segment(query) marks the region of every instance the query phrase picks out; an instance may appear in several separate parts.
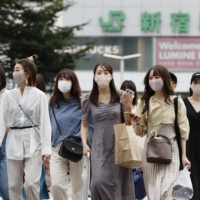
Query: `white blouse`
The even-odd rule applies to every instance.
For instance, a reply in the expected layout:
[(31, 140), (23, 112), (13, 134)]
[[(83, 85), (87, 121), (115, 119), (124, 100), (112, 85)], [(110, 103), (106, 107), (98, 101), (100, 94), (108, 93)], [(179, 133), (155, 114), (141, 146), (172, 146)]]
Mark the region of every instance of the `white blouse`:
[[(6, 149), (7, 158), (12, 159), (19, 160), (23, 160), (24, 157), (31, 157), (34, 153), (37, 148), (41, 148), (42, 155), (51, 154), (51, 127), (48, 109), (48, 102), (45, 93), (39, 90), (35, 87), (26, 86), (22, 97), (19, 87), (11, 90), (4, 95), (2, 104), (3, 108), (3, 112), (0, 112), (0, 119), (0, 127), (4, 127), (4, 123), (8, 127), (20, 127), (33, 126), (33, 124), (30, 120), (26, 115), (29, 115), (34, 124), (40, 127), (21, 129), (10, 129), (10, 130), (7, 136)], [(0, 129), (0, 135), (5, 134), (5, 128)], [(19, 108), (18, 102), (22, 107), (23, 111)]]

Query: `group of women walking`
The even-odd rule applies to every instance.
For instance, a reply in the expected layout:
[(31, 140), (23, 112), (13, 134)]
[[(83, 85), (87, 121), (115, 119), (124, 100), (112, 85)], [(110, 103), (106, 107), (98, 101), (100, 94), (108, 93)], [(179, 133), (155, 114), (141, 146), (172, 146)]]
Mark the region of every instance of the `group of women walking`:
[[(144, 78), (145, 90), (137, 106), (137, 91), (135, 85), (132, 81), (126, 81), (121, 85), (121, 90), (131, 89), (136, 93), (132, 97), (126, 92), (120, 94), (115, 85), (112, 67), (106, 63), (98, 63), (94, 68), (92, 91), (83, 95), (76, 75), (72, 70), (64, 69), (57, 74), (53, 93), (48, 103), (45, 93), (36, 85), (37, 69), (34, 62), (38, 56), (34, 55), (28, 58), (20, 59), (14, 67), (13, 80), (20, 87), (9, 91), (5, 89), (6, 81), (4, 70), (0, 66), (0, 184), (0, 192), (4, 200), (22, 200), (22, 187), (24, 186), (25, 199), (30, 200), (41, 200), (41, 178), (42, 162), (46, 168), (50, 168), (51, 182), (50, 190), (55, 200), (66, 200), (68, 185), (67, 174), (69, 173), (73, 200), (82, 200), (82, 187), (83, 158), (76, 163), (59, 156), (59, 151), (63, 138), (74, 138), (82, 142), (84, 155), (91, 154), (91, 181), (90, 188), (92, 200), (135, 200), (135, 193), (131, 169), (126, 168), (115, 165), (115, 142), (113, 125), (122, 123), (122, 116), (125, 111), (134, 112), (134, 117), (123, 115), (127, 124), (134, 127), (134, 132), (142, 137), (147, 135), (144, 147), (143, 159), (144, 181), (148, 200), (172, 200), (172, 190), (178, 176), (180, 161), (183, 167), (187, 167), (191, 172), (191, 178), (194, 190), (193, 200), (200, 200), (200, 158), (198, 153), (200, 138), (200, 72), (192, 75), (190, 89), (190, 97), (183, 99), (178, 95), (178, 124), (180, 131), (180, 145), (178, 147), (174, 125), (175, 118), (174, 103), (175, 94), (171, 85), (170, 74), (165, 67), (158, 65), (151, 67)], [(147, 143), (151, 137), (153, 129), (170, 140), (173, 148), (171, 164), (148, 163), (146, 157)], [(180, 147), (182, 152), (181, 159), (179, 153)]]

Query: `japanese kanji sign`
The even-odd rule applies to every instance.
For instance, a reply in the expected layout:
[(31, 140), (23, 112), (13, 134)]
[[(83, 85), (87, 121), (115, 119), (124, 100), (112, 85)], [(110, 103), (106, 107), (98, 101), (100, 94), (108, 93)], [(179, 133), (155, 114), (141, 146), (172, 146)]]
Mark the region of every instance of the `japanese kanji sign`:
[[(146, 32), (149, 31), (154, 31), (158, 32), (160, 31), (161, 19), (161, 14), (160, 12), (152, 13), (145, 12), (141, 14), (141, 27), (142, 31)], [(185, 13), (179, 12), (177, 13), (172, 13), (171, 16), (171, 23), (172, 31), (175, 32), (183, 33), (183, 32), (187, 33), (188, 32), (189, 22), (189, 18), (190, 18), (188, 13)]]
[(171, 15), (172, 19), (171, 24), (173, 32), (175, 32), (177, 30), (179, 32), (186, 32), (187, 34), (188, 30), (189, 16), (190, 15), (186, 13), (182, 13), (181, 12), (177, 13), (172, 13)]
[(165, 66), (170, 69), (200, 69), (200, 38), (196, 37), (191, 38), (187, 37), (180, 37), (182, 38), (176, 37), (168, 37), (170, 38), (162, 37), (158, 37), (156, 38), (155, 39), (155, 53), (154, 51), (155, 59), (155, 63), (153, 64), (161, 64)]
[[(120, 10), (116, 10), (114, 11), (109, 11), (108, 16), (108, 20), (104, 20), (101, 16), (99, 19), (99, 23), (105, 32), (120, 32), (124, 26), (124, 22), (125, 16), (124, 12)], [(142, 13), (141, 14), (141, 20), (140, 22), (141, 30), (146, 33), (149, 32), (154, 32), (158, 33), (161, 31), (162, 27), (162, 16), (160, 11), (151, 13), (146, 11)], [(174, 33), (188, 33), (189, 31), (189, 27), (190, 17), (189, 13), (176, 12), (174, 13), (169, 13), (169, 24), (171, 27), (171, 32)], [(200, 29), (200, 18), (199, 20), (199, 31)], [(134, 19), (132, 20), (136, 20), (138, 19)]]
[(160, 12), (158, 12), (151, 14), (147, 12), (143, 12), (145, 13), (142, 13), (141, 18), (141, 25), (142, 29), (144, 32), (151, 31), (151, 32), (154, 31), (154, 28), (158, 33), (160, 29), (160, 23), (161, 21), (160, 16)]

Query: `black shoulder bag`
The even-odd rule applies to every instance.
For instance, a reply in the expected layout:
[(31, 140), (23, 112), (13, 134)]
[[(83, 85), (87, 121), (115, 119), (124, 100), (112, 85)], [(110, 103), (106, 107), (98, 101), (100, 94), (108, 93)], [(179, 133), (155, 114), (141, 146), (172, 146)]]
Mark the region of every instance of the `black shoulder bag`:
[(59, 150), (58, 154), (62, 157), (73, 162), (77, 162), (81, 160), (83, 153), (83, 148), (81, 144), (81, 138), (77, 137), (71, 137), (63, 138), (60, 128), (57, 121), (53, 107), (52, 108), (52, 109), (55, 121), (57, 125), (60, 135), (62, 139), (62, 143)]
[(182, 162), (182, 152), (181, 141), (180, 130), (178, 124), (178, 97), (175, 97), (174, 100), (175, 118), (175, 122), (174, 122), (176, 137), (177, 142), (179, 151), (180, 166), (180, 170), (183, 169)]

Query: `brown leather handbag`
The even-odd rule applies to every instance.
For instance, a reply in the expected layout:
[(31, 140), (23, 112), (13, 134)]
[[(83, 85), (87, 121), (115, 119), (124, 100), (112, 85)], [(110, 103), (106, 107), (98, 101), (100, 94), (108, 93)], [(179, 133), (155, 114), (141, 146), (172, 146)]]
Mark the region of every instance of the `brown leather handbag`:
[(151, 133), (155, 132), (155, 136), (152, 137), (147, 144), (147, 150), (146, 155), (148, 164), (149, 163), (167, 164), (170, 164), (172, 160), (172, 145), (170, 139), (166, 138), (167, 137), (157, 135), (157, 131), (156, 130), (152, 130)]

